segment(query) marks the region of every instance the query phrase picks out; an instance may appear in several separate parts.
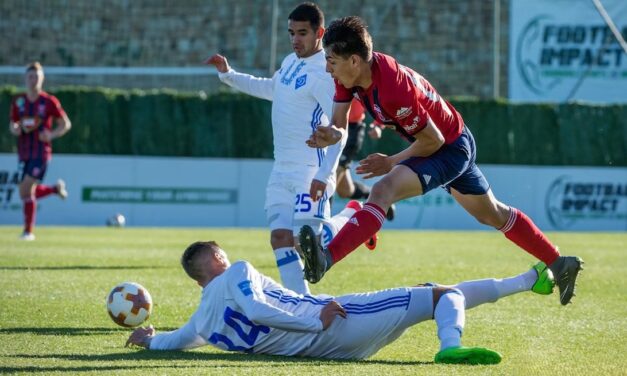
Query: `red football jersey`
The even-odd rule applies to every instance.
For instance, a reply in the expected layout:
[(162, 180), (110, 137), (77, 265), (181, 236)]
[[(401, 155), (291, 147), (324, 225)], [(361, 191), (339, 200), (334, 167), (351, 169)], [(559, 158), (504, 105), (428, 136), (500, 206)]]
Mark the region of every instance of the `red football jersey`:
[(365, 110), (363, 106), (360, 101), (356, 98), (353, 98), (351, 105), (351, 107), (348, 119), (349, 123), (358, 123), (364, 120), (365, 118)]
[(339, 102), (347, 102), (352, 100), (353, 96), (357, 95), (375, 120), (381, 123), (394, 125), (397, 132), (412, 142), (416, 139), (413, 136), (424, 128), (429, 117), (444, 136), (446, 145), (451, 143), (462, 133), (464, 122), (461, 116), (450, 103), (443, 99), (426, 79), (411, 69), (397, 63), (395, 59), (385, 54), (374, 52), (371, 68), (372, 74), (372, 85), (365, 89), (360, 87), (346, 88), (336, 80), (336, 90), (334, 101)]
[(62, 117), (65, 112), (57, 98), (43, 91), (36, 100), (32, 102), (27, 98), (26, 94), (22, 94), (15, 97), (12, 103), (10, 117), (13, 122), (21, 122), (22, 130), (17, 142), (19, 160), (23, 161), (37, 159), (41, 159), (48, 162), (51, 158), (52, 148), (50, 142), (41, 142), (39, 139), (39, 133), (45, 129), (52, 130), (53, 119)]

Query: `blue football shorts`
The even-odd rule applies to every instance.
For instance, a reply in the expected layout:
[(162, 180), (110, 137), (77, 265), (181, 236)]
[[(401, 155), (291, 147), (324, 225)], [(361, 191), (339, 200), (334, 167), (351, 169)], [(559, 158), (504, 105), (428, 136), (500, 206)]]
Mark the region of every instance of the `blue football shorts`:
[(468, 128), (464, 127), (463, 131), (453, 143), (444, 145), (436, 152), (428, 157), (413, 157), (399, 163), (406, 166), (416, 173), (422, 184), (424, 194), (438, 187), (442, 187), (450, 193), (451, 187), (462, 194), (481, 195), (487, 193), (490, 188), (489, 184), (481, 171), (475, 162), (476, 158), (476, 150), (474, 137)]
[(47, 167), (48, 162), (41, 159), (30, 159), (32, 160), (20, 161), (21, 173), (20, 181), (22, 181), (26, 175), (28, 175), (37, 180), (42, 181), (46, 173)]

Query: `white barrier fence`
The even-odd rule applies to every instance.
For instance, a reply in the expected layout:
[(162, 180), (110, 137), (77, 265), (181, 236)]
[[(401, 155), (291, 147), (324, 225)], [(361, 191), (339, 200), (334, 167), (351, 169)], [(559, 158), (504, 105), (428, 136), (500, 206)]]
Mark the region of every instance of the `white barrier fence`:
[[(128, 225), (145, 226), (205, 226), (228, 227), (266, 227), (264, 209), (265, 187), (273, 162), (268, 160), (186, 158), (89, 156), (91, 155), (55, 155), (50, 165), (44, 183), (53, 184), (60, 177), (66, 181), (70, 194), (66, 202), (52, 196), (38, 202), (37, 223), (41, 225), (104, 225), (107, 218), (119, 213), (125, 215)], [(627, 168), (615, 168), (502, 166), (486, 165), (481, 167), (490, 182), (495, 195), (504, 203), (520, 208), (544, 230), (609, 231), (627, 231)], [(404, 229), (440, 229), (463, 230), (487, 229), (464, 211), (444, 190), (438, 189), (424, 196), (399, 202), (396, 220), (385, 223), (385, 228)], [(22, 206), (18, 192), (19, 174), (16, 156), (9, 154), (0, 154), (0, 224), (22, 224)], [(345, 200), (335, 200), (334, 213), (344, 206)]]

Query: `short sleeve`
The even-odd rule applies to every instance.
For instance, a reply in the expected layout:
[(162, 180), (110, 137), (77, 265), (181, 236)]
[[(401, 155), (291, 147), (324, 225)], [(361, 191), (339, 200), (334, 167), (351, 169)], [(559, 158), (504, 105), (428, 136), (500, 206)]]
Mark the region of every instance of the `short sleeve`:
[(58, 118), (62, 117), (65, 113), (65, 112), (62, 107), (60, 102), (55, 96), (51, 96), (49, 97), (50, 109), (50, 115), (54, 117), (54, 118)]
[(21, 119), (20, 118), (18, 107), (16, 102), (19, 97), (15, 97), (17, 98), (14, 98), (11, 104), (10, 115), (10, 120), (14, 122), (17, 122)]
[(401, 97), (397, 97), (387, 108), (390, 108), (390, 115), (392, 115), (397, 123), (410, 135), (414, 135), (426, 127), (429, 117), (429, 115), (424, 107), (419, 103), (418, 99), (411, 96), (405, 96)]
[(334, 102), (349, 102), (352, 100), (353, 96), (352, 91), (344, 87), (341, 83), (334, 79), (335, 85), (335, 89)]

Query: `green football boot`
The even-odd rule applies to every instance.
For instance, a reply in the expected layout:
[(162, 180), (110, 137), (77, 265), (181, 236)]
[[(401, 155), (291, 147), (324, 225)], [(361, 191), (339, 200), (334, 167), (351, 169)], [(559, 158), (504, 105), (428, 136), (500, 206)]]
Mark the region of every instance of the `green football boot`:
[(539, 262), (532, 267), (536, 272), (538, 277), (537, 280), (533, 285), (531, 290), (535, 293), (543, 295), (548, 295), (552, 294), (554, 289), (555, 283), (554, 277), (552, 271), (543, 262)]
[(497, 364), (501, 362), (502, 358), (501, 354), (495, 351), (486, 348), (478, 347), (468, 347), (460, 346), (458, 347), (450, 347), (440, 351), (436, 355), (434, 359), (435, 363), (452, 364), (467, 364), (476, 365)]

